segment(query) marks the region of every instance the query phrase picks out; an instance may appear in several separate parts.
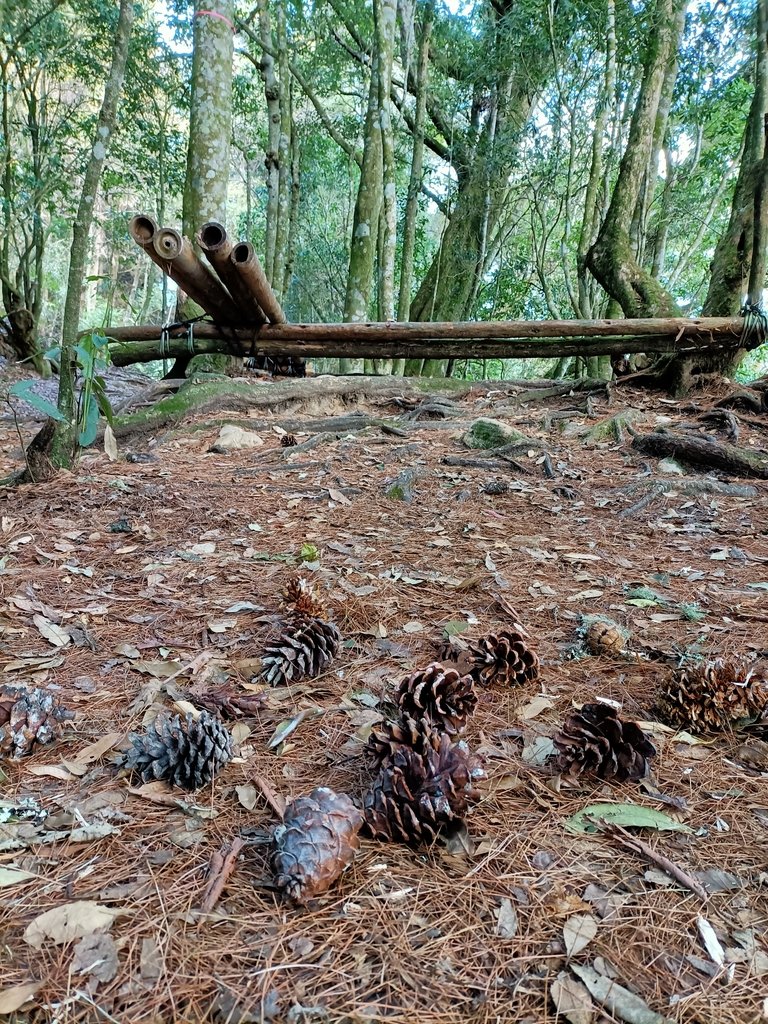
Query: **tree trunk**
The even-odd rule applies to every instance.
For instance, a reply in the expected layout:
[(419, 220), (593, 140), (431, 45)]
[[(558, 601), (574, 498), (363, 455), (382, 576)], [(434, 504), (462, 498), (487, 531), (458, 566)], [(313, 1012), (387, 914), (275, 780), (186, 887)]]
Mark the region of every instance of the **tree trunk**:
[(261, 63), (261, 76), (263, 81), (267, 112), (267, 144), (264, 161), (266, 172), (266, 184), (267, 198), (265, 216), (266, 224), (264, 258), (264, 269), (269, 281), (274, 282), (276, 240), (278, 220), (279, 200), (279, 157), (281, 124), (280, 101), (280, 88), (275, 68), (275, 60), (272, 54), (274, 49), (269, 8), (269, 0), (259, 0), (259, 29), (262, 46)]
[(51, 462), (54, 466), (70, 466), (76, 454), (78, 429), (74, 390), (75, 378), (75, 364), (74, 349), (78, 334), (84, 275), (88, 252), (88, 242), (99, 185), (110, 139), (114, 131), (125, 72), (135, 8), (133, 0), (121, 0), (109, 75), (105, 85), (103, 99), (90, 156), (85, 172), (80, 200), (74, 223), (62, 328), (58, 409), (67, 422), (56, 423), (48, 448)]
[(424, 153), (424, 131), (429, 68), (429, 47), (434, 15), (434, 0), (429, 0), (423, 14), (416, 74), (416, 105), (414, 121), (412, 156), (403, 230), (400, 285), (398, 303), (398, 320), (407, 321), (410, 316), (411, 295), (413, 284), (414, 255), (420, 191), (422, 181)]
[[(412, 320), (462, 320), (471, 315), (471, 308), (485, 264), (488, 239), (493, 235), (507, 202), (509, 178), (517, 159), (520, 139), (531, 110), (551, 71), (553, 54), (541, 35), (533, 32), (524, 49), (515, 37), (514, 57), (510, 56), (512, 34), (505, 17), (514, 13), (512, 5), (499, 2), (493, 6), (499, 20), (493, 25), (486, 68), (493, 78), (489, 83), (486, 77), (476, 84), (470, 127), (464, 135), (453, 134), (450, 141), (450, 152), (457, 179), (455, 201), (438, 250), (411, 304), (410, 315)], [(445, 372), (446, 363), (426, 363), (421, 372), (431, 375)], [(415, 364), (406, 364), (406, 372), (419, 372)]]
[[(395, 320), (395, 261), (397, 222), (396, 166), (391, 111), (392, 70), (397, 13), (397, 0), (374, 0), (377, 12), (377, 47), (379, 51), (378, 80), (382, 152), (382, 199), (380, 215), (380, 233), (381, 243), (379, 253), (378, 290), (379, 317), (383, 322)], [(392, 373), (392, 359), (375, 359), (373, 365), (374, 372), (381, 374)]]
[(643, 197), (643, 186), (647, 176), (655, 141), (658, 137), (660, 105), (670, 87), (671, 71), (677, 61), (677, 51), (683, 31), (686, 0), (656, 0), (643, 79), (633, 113), (629, 136), (609, 208), (596, 240), (587, 255), (587, 265), (608, 294), (618, 302), (627, 317), (673, 316), (677, 309), (674, 299), (639, 263), (633, 250), (630, 234), (634, 215)]
[[(195, 8), (190, 105), (189, 137), (182, 214), (184, 234), (197, 250), (196, 233), (205, 222), (212, 220), (226, 223), (231, 140), (234, 0), (197, 0)], [(180, 304), (179, 315), (183, 318), (198, 316), (202, 311), (190, 298)], [(223, 357), (209, 364), (217, 369), (226, 369), (231, 362)]]
[[(379, 79), (382, 54), (379, 46), (383, 27), (381, 23), (381, 2), (374, 3), (375, 43), (371, 66), (368, 102), (364, 130), (364, 147), (354, 214), (344, 308), (344, 321), (349, 322), (362, 322), (367, 319), (371, 302), (380, 213), (382, 202), (382, 133)], [(364, 360), (343, 358), (340, 362), (340, 372), (345, 373), (364, 371)]]
[(705, 315), (734, 315), (741, 308), (751, 267), (754, 226), (754, 203), (755, 189), (763, 156), (764, 120), (768, 107), (768, 0), (758, 0), (756, 11), (756, 36), (755, 89), (745, 129), (742, 158), (733, 197), (729, 222), (715, 249), (708, 291), (703, 308)]

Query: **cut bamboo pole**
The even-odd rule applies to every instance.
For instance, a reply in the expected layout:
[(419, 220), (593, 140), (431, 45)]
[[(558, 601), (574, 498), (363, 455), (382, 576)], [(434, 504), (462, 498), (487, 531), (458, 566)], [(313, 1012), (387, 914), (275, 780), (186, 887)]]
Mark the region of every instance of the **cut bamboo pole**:
[(286, 323), (286, 318), (258, 259), (253, 247), (249, 242), (241, 241), (232, 249), (230, 258), (233, 265), (243, 282), (260, 306), (271, 323), (277, 325)]
[[(257, 329), (241, 328), (224, 333), (213, 324), (200, 323), (194, 326), (194, 340), (205, 351), (225, 351), (247, 355), (258, 353), (289, 355), (301, 357), (332, 356), (399, 358), (555, 358), (563, 356), (617, 354), (637, 352), (674, 352), (681, 355), (730, 351), (738, 349), (744, 320), (737, 318), (678, 318), (637, 320), (435, 323), (416, 322), (317, 324), (267, 324)], [(158, 327), (125, 327), (112, 329), (108, 335), (115, 340), (109, 350), (117, 366), (157, 358)], [(168, 332), (171, 355), (176, 345), (186, 346), (186, 328), (181, 326)]]
[(197, 236), (198, 243), (205, 256), (229, 291), (235, 303), (242, 314), (240, 323), (260, 325), (266, 322), (266, 317), (253, 294), (248, 288), (230, 258), (233, 248), (224, 226), (217, 221), (210, 221), (203, 225)]
[(152, 248), (161, 261), (160, 265), (177, 284), (207, 313), (213, 317), (216, 322), (231, 325), (242, 323), (242, 315), (221, 282), (204, 266), (194, 251), (190, 242), (174, 229), (165, 227), (157, 230), (152, 240)]

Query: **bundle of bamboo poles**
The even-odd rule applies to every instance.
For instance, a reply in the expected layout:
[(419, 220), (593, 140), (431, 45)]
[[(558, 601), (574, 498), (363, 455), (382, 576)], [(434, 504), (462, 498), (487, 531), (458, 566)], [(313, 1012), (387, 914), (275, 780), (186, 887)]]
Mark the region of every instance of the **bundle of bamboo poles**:
[(196, 236), (197, 243), (211, 266), (211, 271), (201, 262), (189, 240), (173, 228), (159, 227), (147, 214), (132, 217), (129, 230), (133, 238), (154, 263), (221, 327), (260, 328), (266, 323), (284, 324), (287, 320), (251, 244), (243, 240), (232, 245), (223, 225), (215, 221), (205, 223)]

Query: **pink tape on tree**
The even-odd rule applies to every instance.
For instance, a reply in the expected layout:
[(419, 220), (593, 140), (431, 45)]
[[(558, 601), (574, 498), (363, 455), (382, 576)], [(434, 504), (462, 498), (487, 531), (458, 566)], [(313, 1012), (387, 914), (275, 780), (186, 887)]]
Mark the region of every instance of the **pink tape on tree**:
[(195, 12), (195, 17), (202, 16), (208, 16), (222, 21), (226, 23), (234, 34), (236, 31), (234, 24), (224, 15), (218, 12), (210, 10), (199, 10)]

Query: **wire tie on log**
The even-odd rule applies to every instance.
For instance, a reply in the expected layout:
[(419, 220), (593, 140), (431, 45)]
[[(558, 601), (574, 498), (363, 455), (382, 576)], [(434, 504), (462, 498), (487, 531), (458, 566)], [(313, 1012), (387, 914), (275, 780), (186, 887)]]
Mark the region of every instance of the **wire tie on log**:
[(190, 355), (194, 355), (194, 320), (190, 320), (187, 325), (187, 350)]
[(740, 338), (740, 342), (743, 347), (749, 350), (756, 348), (764, 344), (768, 335), (768, 317), (762, 310), (759, 304), (746, 302), (740, 311), (740, 315), (744, 318)]
[(163, 325), (160, 337), (160, 355), (162, 359), (168, 358), (170, 354), (170, 346), (169, 325)]
[(200, 10), (195, 12), (195, 17), (204, 16), (208, 16), (222, 21), (229, 26), (233, 34), (236, 34), (236, 28), (232, 21), (224, 15), (215, 11), (205, 9), (207, 10)]

